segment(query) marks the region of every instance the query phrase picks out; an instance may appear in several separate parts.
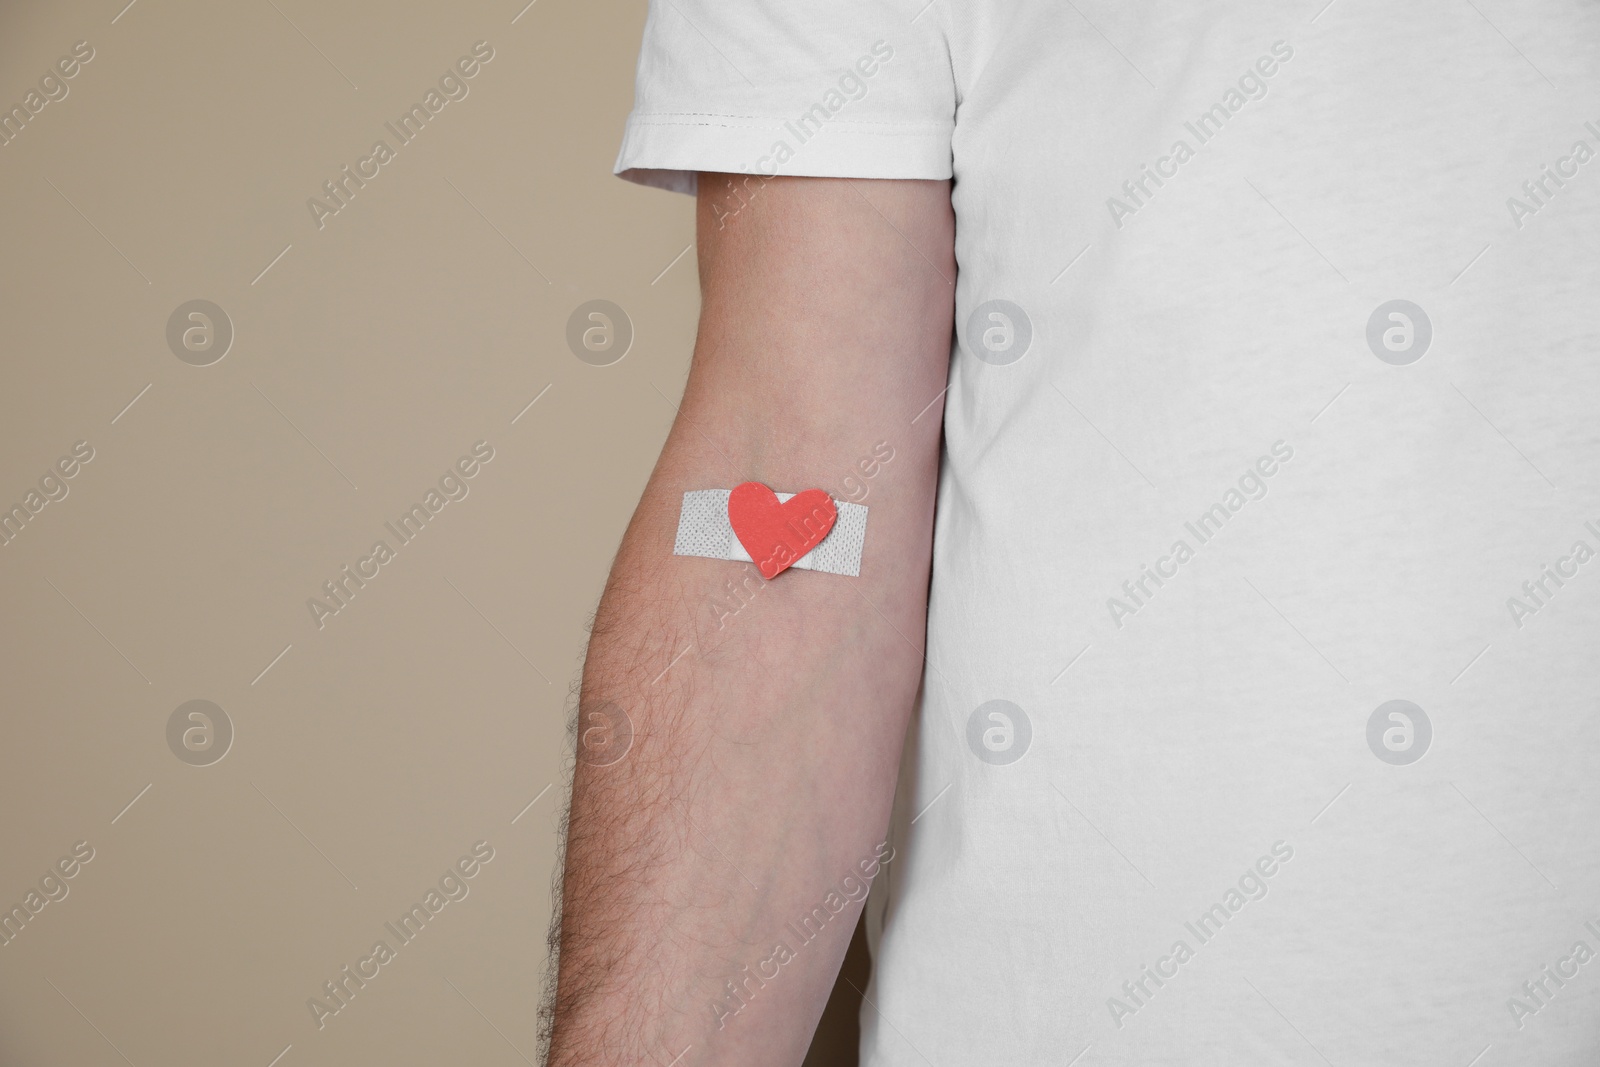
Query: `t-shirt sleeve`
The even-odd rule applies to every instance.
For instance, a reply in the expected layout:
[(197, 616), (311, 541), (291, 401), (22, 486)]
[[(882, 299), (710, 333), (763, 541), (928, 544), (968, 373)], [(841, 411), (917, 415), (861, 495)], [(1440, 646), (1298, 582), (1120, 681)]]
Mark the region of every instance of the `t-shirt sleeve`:
[(952, 176), (951, 142), (956, 101), (948, 41), (936, 2), (919, 12), (916, 0), (651, 0), (637, 70), (636, 95), (614, 171), (628, 180), (693, 194), (697, 171), (832, 177), (943, 179)]

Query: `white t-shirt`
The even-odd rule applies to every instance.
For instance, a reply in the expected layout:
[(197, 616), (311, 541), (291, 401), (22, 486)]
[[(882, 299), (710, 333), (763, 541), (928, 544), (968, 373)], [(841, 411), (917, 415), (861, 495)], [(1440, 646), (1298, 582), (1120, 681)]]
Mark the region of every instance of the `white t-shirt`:
[(653, 1), (618, 173), (688, 192), (691, 170), (954, 180), (959, 275), (924, 689), (894, 818), (898, 857), (874, 892), (875, 973), (863, 1022), (863, 1061), (873, 1067), (1072, 1064), (1088, 1067), (1596, 1064), (1600, 1055), (1600, 343), (1600, 6), (1575, 0), (1306, 0), (813, 0)]

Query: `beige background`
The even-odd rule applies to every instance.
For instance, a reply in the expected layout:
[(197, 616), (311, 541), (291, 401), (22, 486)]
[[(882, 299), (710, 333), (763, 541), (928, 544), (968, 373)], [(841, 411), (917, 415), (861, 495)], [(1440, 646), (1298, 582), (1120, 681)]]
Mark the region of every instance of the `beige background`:
[[(568, 700), (605, 570), (672, 417), (691, 347), (697, 303), (691, 201), (608, 177), (630, 96), (643, 0), (363, 4), (114, 0), (0, 7), (0, 106), (10, 109), (80, 39), (96, 54), (0, 153), (0, 338), (0, 506), (10, 509), (77, 440), (89, 441), (95, 456), (0, 552), (3, 639), (0, 906), (9, 911), (81, 839), (96, 855), (0, 952), (0, 1064), (513, 1064), (537, 1059), (536, 1018), (567, 747)], [(495, 58), (320, 231), (306, 201), (361, 156), (453, 63), (482, 39)], [(484, 439), (495, 459), (320, 630), (305, 602), (362, 555), (451, 465)], [(479, 839), (495, 857), (339, 1014), (318, 1029), (306, 1001), (374, 944)], [(594, 297), (619, 303), (637, 334), (624, 360), (603, 369), (578, 361), (565, 342), (568, 315)], [(226, 357), (204, 368), (179, 361), (165, 340), (168, 316), (197, 297), (220, 305), (236, 332)], [(191, 767), (167, 747), (167, 719), (192, 698), (218, 703), (236, 731), (223, 760)], [(837, 1003), (824, 1062), (844, 1062), (854, 1024), (849, 1003)]]

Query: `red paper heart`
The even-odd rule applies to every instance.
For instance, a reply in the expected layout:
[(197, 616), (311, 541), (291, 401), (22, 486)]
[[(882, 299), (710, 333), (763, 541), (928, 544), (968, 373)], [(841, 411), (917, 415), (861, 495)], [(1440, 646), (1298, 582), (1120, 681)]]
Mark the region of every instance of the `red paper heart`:
[(835, 525), (837, 508), (830, 496), (822, 489), (808, 489), (781, 503), (772, 489), (758, 482), (746, 482), (731, 490), (728, 503), (729, 521), (737, 538), (756, 564), (763, 578), (770, 580), (797, 561), (824, 539)]

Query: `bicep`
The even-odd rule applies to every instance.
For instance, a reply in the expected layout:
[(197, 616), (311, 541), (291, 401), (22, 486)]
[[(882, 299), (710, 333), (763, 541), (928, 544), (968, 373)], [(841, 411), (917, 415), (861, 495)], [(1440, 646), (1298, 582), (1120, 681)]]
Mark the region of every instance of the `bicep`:
[(685, 416), (716, 427), (738, 449), (759, 448), (758, 460), (814, 454), (832, 464), (855, 462), (854, 453), (886, 440), (909, 465), (931, 470), (938, 458), (938, 410), (911, 422), (945, 388), (955, 293), (954, 224), (949, 181), (840, 179), (706, 174), (700, 180), (697, 225), (702, 295), (700, 331), (684, 405)]

